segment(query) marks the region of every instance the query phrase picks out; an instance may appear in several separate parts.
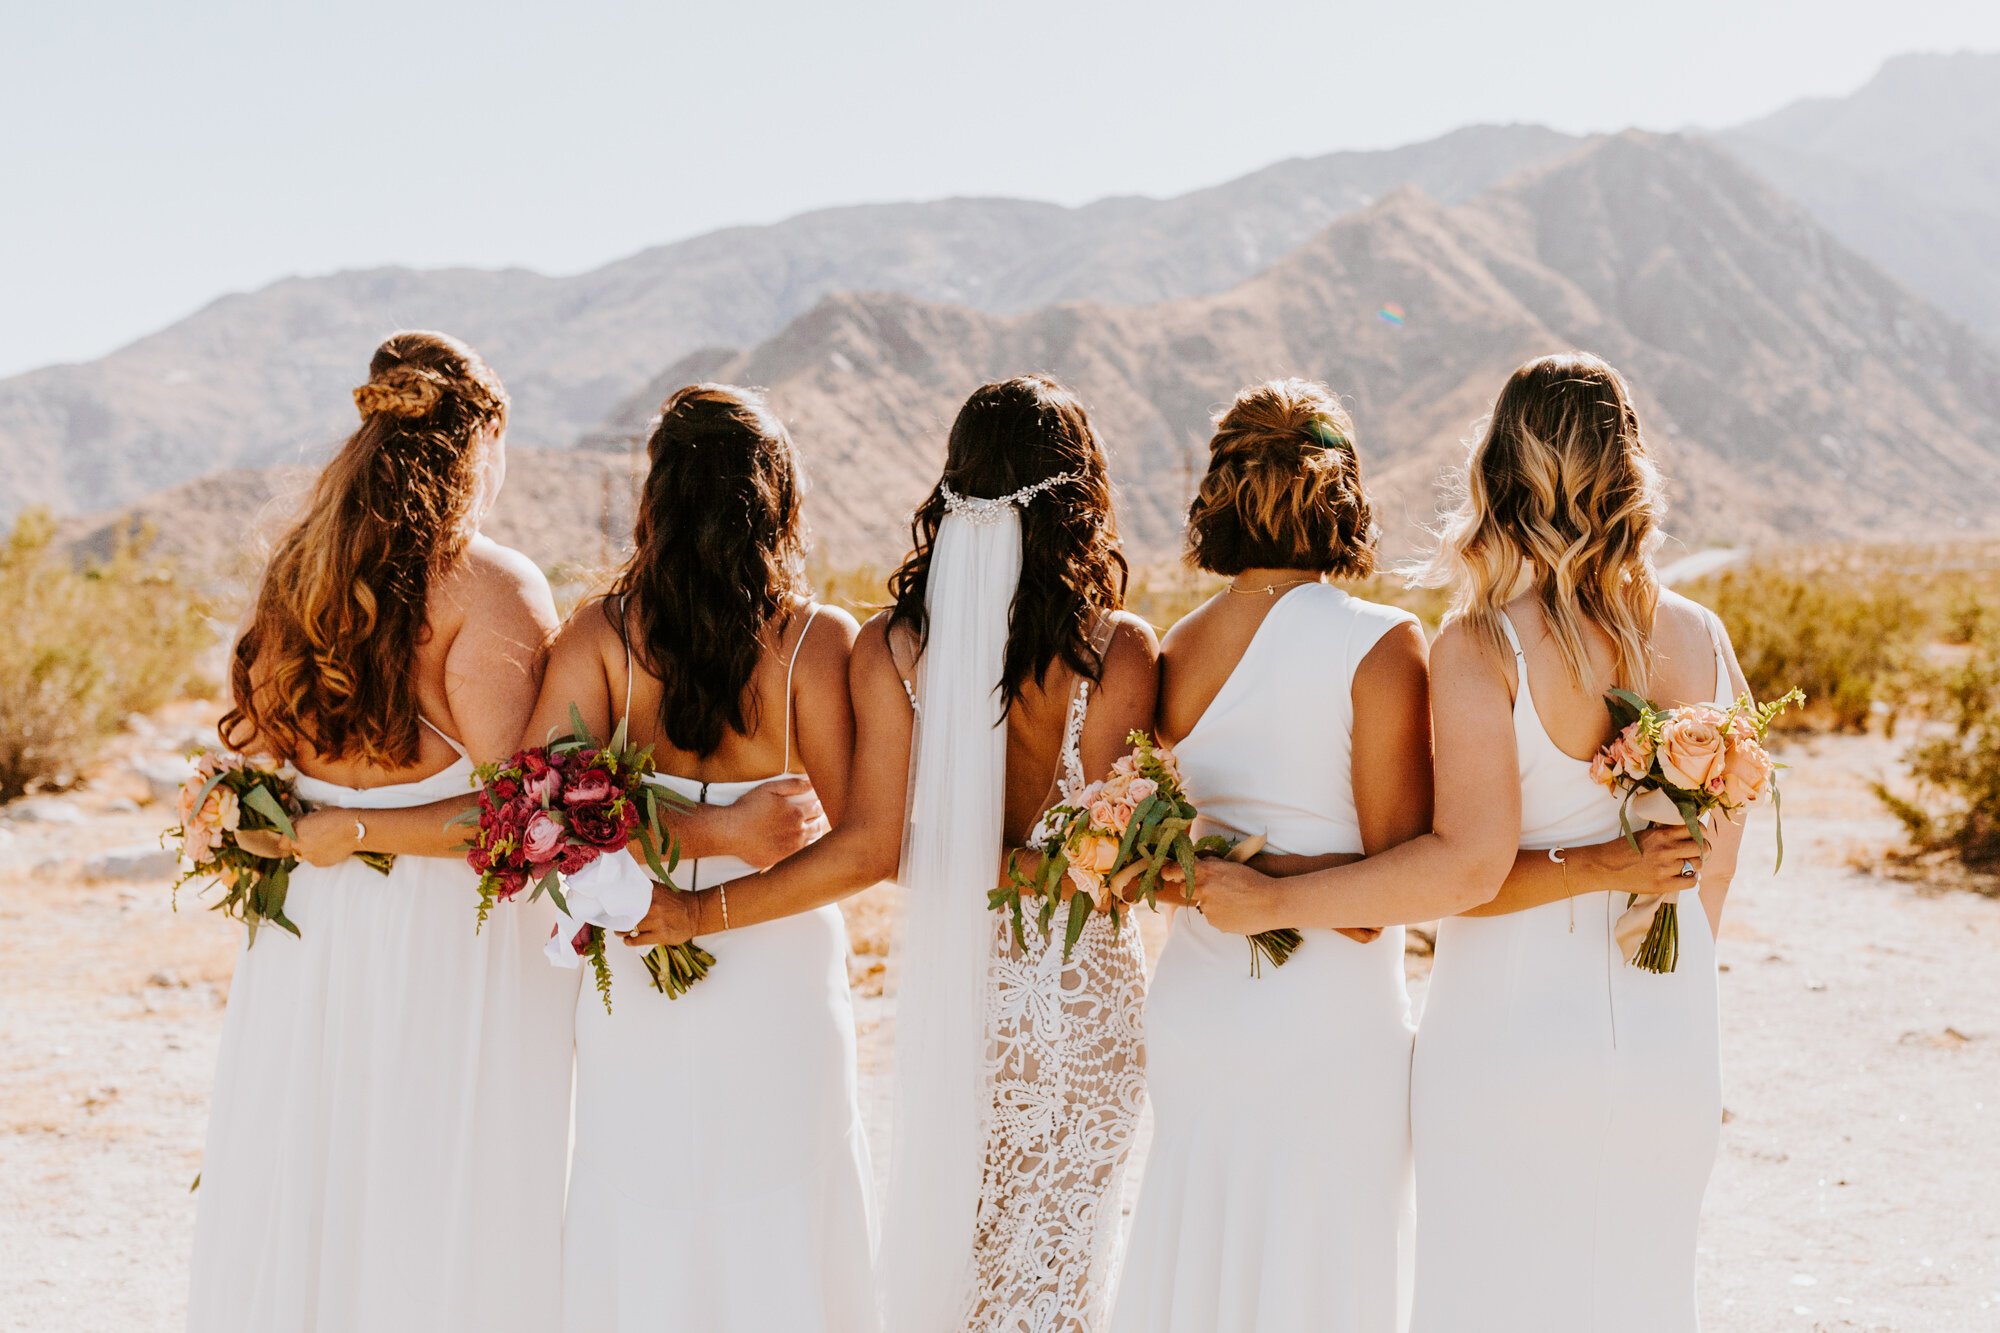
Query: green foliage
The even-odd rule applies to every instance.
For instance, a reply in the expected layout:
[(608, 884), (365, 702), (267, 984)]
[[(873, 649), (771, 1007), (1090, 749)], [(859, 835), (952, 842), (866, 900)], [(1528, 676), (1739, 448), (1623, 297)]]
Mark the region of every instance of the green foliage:
[(38, 786), (59, 786), (74, 780), (100, 742), (120, 729), (127, 715), (152, 709), (201, 687), (197, 663), (216, 639), (204, 605), (170, 566), (148, 558), (143, 539), (126, 542), (102, 564), (79, 568), (55, 546), (55, 524), (46, 514), (30, 511), (0, 545), (0, 759), (0, 801), (11, 800)]
[(2000, 868), (2000, 628), (1986, 630), (1962, 660), (1934, 672), (1927, 700), (1934, 719), (1943, 724), (1940, 732), (1919, 742), (1905, 755), (1916, 793), (1906, 797), (1876, 783), (1875, 793), (1903, 823), (1917, 852), (1950, 852), (1976, 868)]

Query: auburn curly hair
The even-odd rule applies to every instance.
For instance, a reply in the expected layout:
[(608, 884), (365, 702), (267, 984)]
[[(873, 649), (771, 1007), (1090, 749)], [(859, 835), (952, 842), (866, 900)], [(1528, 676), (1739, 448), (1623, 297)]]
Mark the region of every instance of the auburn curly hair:
[(368, 381), (352, 393), (362, 423), (322, 471), (302, 516), (279, 541), (264, 573), (248, 627), (234, 647), (230, 675), (234, 705), (218, 725), (224, 745), (239, 749), (258, 745), (288, 760), (307, 747), (319, 756), (391, 769), (410, 766), (418, 757), (420, 712), (412, 670), (418, 645), (427, 632), (429, 586), (458, 559), (476, 526), (486, 447), (505, 427), (509, 399), (499, 379), (474, 350), (442, 332), (410, 331), (390, 335), (373, 354)]
[(1029, 374), (983, 385), (964, 403), (950, 430), (943, 475), (912, 518), (913, 549), (889, 581), (893, 600), (890, 625), (910, 628), (921, 643), (928, 630), (926, 595), (933, 543), (945, 513), (945, 487), (965, 497), (997, 498), (1055, 477), (1068, 477), (1020, 507), (1022, 568), (1011, 609), (1000, 691), (1007, 706), (1019, 701), (1029, 681), (1039, 686), (1058, 658), (1087, 679), (1100, 679), (1103, 663), (1091, 640), (1101, 615), (1122, 609), (1129, 570), (1117, 537), (1107, 462), (1079, 398), (1069, 389), (1047, 375)]
[(660, 726), (675, 747), (695, 755), (713, 754), (729, 729), (746, 736), (757, 731), (756, 697), (748, 688), (766, 646), (766, 629), (778, 628), (809, 595), (801, 511), (803, 486), (794, 445), (784, 425), (754, 391), (704, 382), (681, 388), (664, 402), (647, 442), (650, 465), (639, 502), (633, 554), (613, 583), (609, 619), (641, 665), (663, 683)]
[(1506, 382), (1469, 457), (1462, 499), (1444, 519), (1437, 551), (1415, 571), (1417, 582), (1451, 591), (1451, 618), (1462, 618), (1502, 654), (1509, 651), (1498, 615), (1507, 602), (1531, 590), (1537, 597), (1569, 675), (1581, 685), (1591, 672), (1583, 625), (1595, 625), (1615, 646), (1617, 683), (1642, 691), (1650, 673), (1652, 628), (1661, 590), (1652, 563), (1666, 506), (1660, 476), (1647, 451), (1640, 422), (1623, 377), (1603, 359), (1587, 353), (1572, 352), (1538, 358), (1519, 367)]
[(1375, 569), (1375, 524), (1362, 481), (1352, 422), (1331, 391), (1319, 382), (1290, 378), (1245, 387), (1216, 419), (1208, 467), (1187, 518), (1187, 557), (1195, 567), (1229, 577), (1254, 568), (1306, 569), (1342, 577), (1363, 577)]

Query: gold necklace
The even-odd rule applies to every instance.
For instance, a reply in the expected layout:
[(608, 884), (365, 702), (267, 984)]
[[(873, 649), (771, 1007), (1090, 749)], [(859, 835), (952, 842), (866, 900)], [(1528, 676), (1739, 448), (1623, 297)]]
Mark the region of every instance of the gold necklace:
[(1301, 578), (1248, 589), (1238, 587), (1233, 581), (1226, 587), (1228, 592), (1240, 595), (1264, 595), (1275, 598), (1279, 589), (1287, 589), (1311, 583), (1320, 583), (1322, 579), (1315, 578)]

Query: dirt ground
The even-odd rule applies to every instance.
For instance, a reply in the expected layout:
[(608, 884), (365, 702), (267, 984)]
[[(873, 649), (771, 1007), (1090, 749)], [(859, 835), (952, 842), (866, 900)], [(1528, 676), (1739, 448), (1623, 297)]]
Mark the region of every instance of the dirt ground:
[[(1768, 824), (1755, 838), (1725, 920), (1721, 957), (1727, 1118), (1701, 1240), (1701, 1304), (1709, 1330), (1900, 1330), (1921, 1333), (2000, 1329), (2000, 899), (1889, 878), (1866, 868), (1894, 835), (1863, 783), (1891, 766), (1893, 746), (1851, 739), (1790, 745), (1788, 864), (1773, 878)], [(151, 1333), (180, 1325), (204, 1112), (237, 937), (235, 928), (184, 900), (176, 915), (156, 866), (104, 854), (153, 845), (165, 815), (142, 779), (118, 768), (77, 793), (0, 812), (0, 1331)], [(879, 1139), (885, 1122), (889, 1007), (881, 992), (881, 958), (889, 932), (886, 890), (851, 905), (868, 1111)]]

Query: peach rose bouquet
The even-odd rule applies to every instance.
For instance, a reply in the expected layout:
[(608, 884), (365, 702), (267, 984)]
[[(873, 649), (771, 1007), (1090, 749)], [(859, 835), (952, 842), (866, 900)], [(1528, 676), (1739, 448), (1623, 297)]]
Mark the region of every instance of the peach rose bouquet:
[[(1618, 732), (1591, 761), (1591, 778), (1622, 797), (1619, 818), (1626, 838), (1637, 848), (1634, 815), (1651, 824), (1684, 824), (1699, 847), (1706, 847), (1705, 825), (1717, 814), (1733, 819), (1767, 798), (1778, 811), (1777, 765), (1762, 744), (1766, 731), (1778, 714), (1805, 701), (1797, 688), (1770, 703), (1756, 705), (1747, 694), (1726, 708), (1704, 703), (1662, 710), (1632, 691), (1620, 689), (1608, 693), (1606, 702)], [(1615, 932), (1621, 949), (1633, 965), (1658, 974), (1674, 971), (1678, 956), (1677, 894), (1632, 896)], [(1782, 826), (1778, 830), (1778, 864), (1783, 863)]]
[[(179, 874), (172, 887), (177, 910), (178, 888), (192, 880), (206, 880), (223, 891), (211, 908), (244, 923), (251, 946), (261, 923), (268, 922), (298, 937), (300, 929), (284, 913), (290, 878), (299, 858), (282, 853), (280, 839), (294, 836), (293, 819), (307, 809), (295, 792), (291, 771), (274, 759), (209, 750), (194, 757), (194, 770), (177, 793), (177, 822), (161, 839), (179, 843)], [(389, 854), (363, 853), (357, 859), (386, 875), (395, 859)]]
[[(1037, 899), (1037, 924), (1045, 939), (1051, 930), (1065, 883), (1072, 891), (1066, 908), (1064, 954), (1067, 959), (1094, 911), (1110, 916), (1114, 930), (1121, 928), (1125, 908), (1139, 900), (1155, 907), (1161, 877), (1169, 865), (1179, 867), (1184, 884), (1193, 888), (1198, 856), (1219, 854), (1244, 859), (1261, 848), (1262, 838), (1235, 843), (1219, 836), (1196, 838), (1190, 834), (1198, 813), (1187, 798), (1175, 755), (1144, 731), (1132, 731), (1127, 739), (1133, 750), (1116, 761), (1108, 778), (1088, 785), (1069, 802), (1048, 809), (1028, 839), (1028, 850), (1041, 854), (1039, 869), (1027, 874), (1010, 856), (1008, 883), (990, 891), (990, 906), (1009, 915), (1017, 944), (1025, 950), (1026, 899)], [(1279, 930), (1251, 937), (1253, 971), (1263, 957), (1281, 966), (1301, 940), (1297, 931)]]

